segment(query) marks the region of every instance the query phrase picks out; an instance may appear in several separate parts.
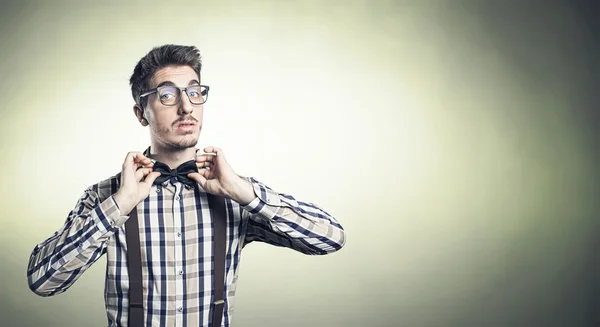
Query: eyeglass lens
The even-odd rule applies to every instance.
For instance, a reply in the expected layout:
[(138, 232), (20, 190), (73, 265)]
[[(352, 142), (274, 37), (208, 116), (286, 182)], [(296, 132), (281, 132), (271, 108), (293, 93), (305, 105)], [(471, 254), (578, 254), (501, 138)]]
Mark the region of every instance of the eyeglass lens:
[[(161, 103), (165, 105), (174, 105), (179, 102), (181, 95), (181, 91), (178, 87), (166, 86), (159, 88), (158, 92)], [(207, 97), (207, 91), (206, 87), (197, 85), (199, 86), (193, 86), (187, 87), (186, 92), (188, 96), (190, 101), (194, 104), (201, 104), (205, 102)]]

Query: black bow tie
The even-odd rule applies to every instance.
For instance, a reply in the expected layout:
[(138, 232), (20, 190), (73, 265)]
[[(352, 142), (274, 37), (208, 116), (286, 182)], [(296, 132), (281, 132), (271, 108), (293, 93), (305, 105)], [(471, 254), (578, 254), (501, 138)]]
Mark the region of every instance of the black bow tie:
[(174, 169), (170, 169), (168, 165), (158, 161), (154, 162), (153, 171), (157, 171), (162, 174), (154, 181), (154, 184), (161, 184), (167, 181), (171, 178), (175, 178), (186, 185), (194, 186), (197, 182), (186, 175), (193, 172), (198, 172), (195, 159), (192, 159), (182, 164), (178, 167)]

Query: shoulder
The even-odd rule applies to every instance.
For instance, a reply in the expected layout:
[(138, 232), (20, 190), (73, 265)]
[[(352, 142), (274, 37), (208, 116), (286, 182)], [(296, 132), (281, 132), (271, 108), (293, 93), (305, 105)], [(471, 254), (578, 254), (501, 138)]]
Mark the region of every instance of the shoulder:
[(100, 203), (115, 193), (116, 193), (119, 188), (121, 172), (113, 175), (90, 186), (86, 189), (86, 193), (93, 196), (97, 198)]

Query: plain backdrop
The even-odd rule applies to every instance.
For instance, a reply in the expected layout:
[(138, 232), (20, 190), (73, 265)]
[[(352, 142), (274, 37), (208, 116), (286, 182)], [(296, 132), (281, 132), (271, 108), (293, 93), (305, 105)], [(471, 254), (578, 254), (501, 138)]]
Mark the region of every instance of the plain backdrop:
[(597, 114), (598, 36), (586, 20), (592, 7), (577, 7), (565, 1), (295, 1), (148, 1), (140, 2), (23, 1), (3, 2), (0, 12), (0, 163), (0, 313), (2, 326), (106, 326), (103, 295), (106, 258), (102, 258), (65, 293), (48, 299), (36, 296), (27, 288), (26, 267), (32, 248), (59, 229), (85, 188), (118, 172), (127, 151), (143, 151), (149, 144), (149, 133), (134, 117), (128, 80), (137, 61), (154, 46), (170, 43), (198, 46), (203, 58), (202, 82), (211, 86), (199, 146), (221, 146), (236, 173), (254, 177), (276, 190), (319, 205), (337, 218), (347, 232), (347, 244), (340, 252), (315, 258), (258, 243), (247, 247), (242, 258), (233, 326), (592, 326), (598, 290), (598, 132), (594, 130)]

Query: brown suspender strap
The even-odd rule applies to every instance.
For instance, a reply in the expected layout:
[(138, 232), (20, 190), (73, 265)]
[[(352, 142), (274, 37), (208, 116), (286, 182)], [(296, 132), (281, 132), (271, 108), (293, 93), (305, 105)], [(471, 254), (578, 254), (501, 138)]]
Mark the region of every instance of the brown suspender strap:
[[(221, 327), (224, 305), (225, 264), (226, 248), (226, 224), (225, 201), (223, 197), (215, 196), (211, 194), (207, 194), (214, 225), (214, 243), (213, 247), (214, 255), (214, 301), (212, 307), (212, 327)], [(135, 207), (130, 214), (130, 216), (125, 223), (126, 231), (128, 272), (129, 274), (129, 310), (128, 327), (143, 327), (144, 323), (143, 307), (141, 255), (140, 249), (139, 230), (137, 211)]]
[(128, 327), (143, 327), (144, 320), (143, 311), (142, 280), (141, 257), (137, 208), (134, 208), (129, 215), (130, 216), (125, 223), (126, 227), (127, 257), (129, 280), (129, 304)]

